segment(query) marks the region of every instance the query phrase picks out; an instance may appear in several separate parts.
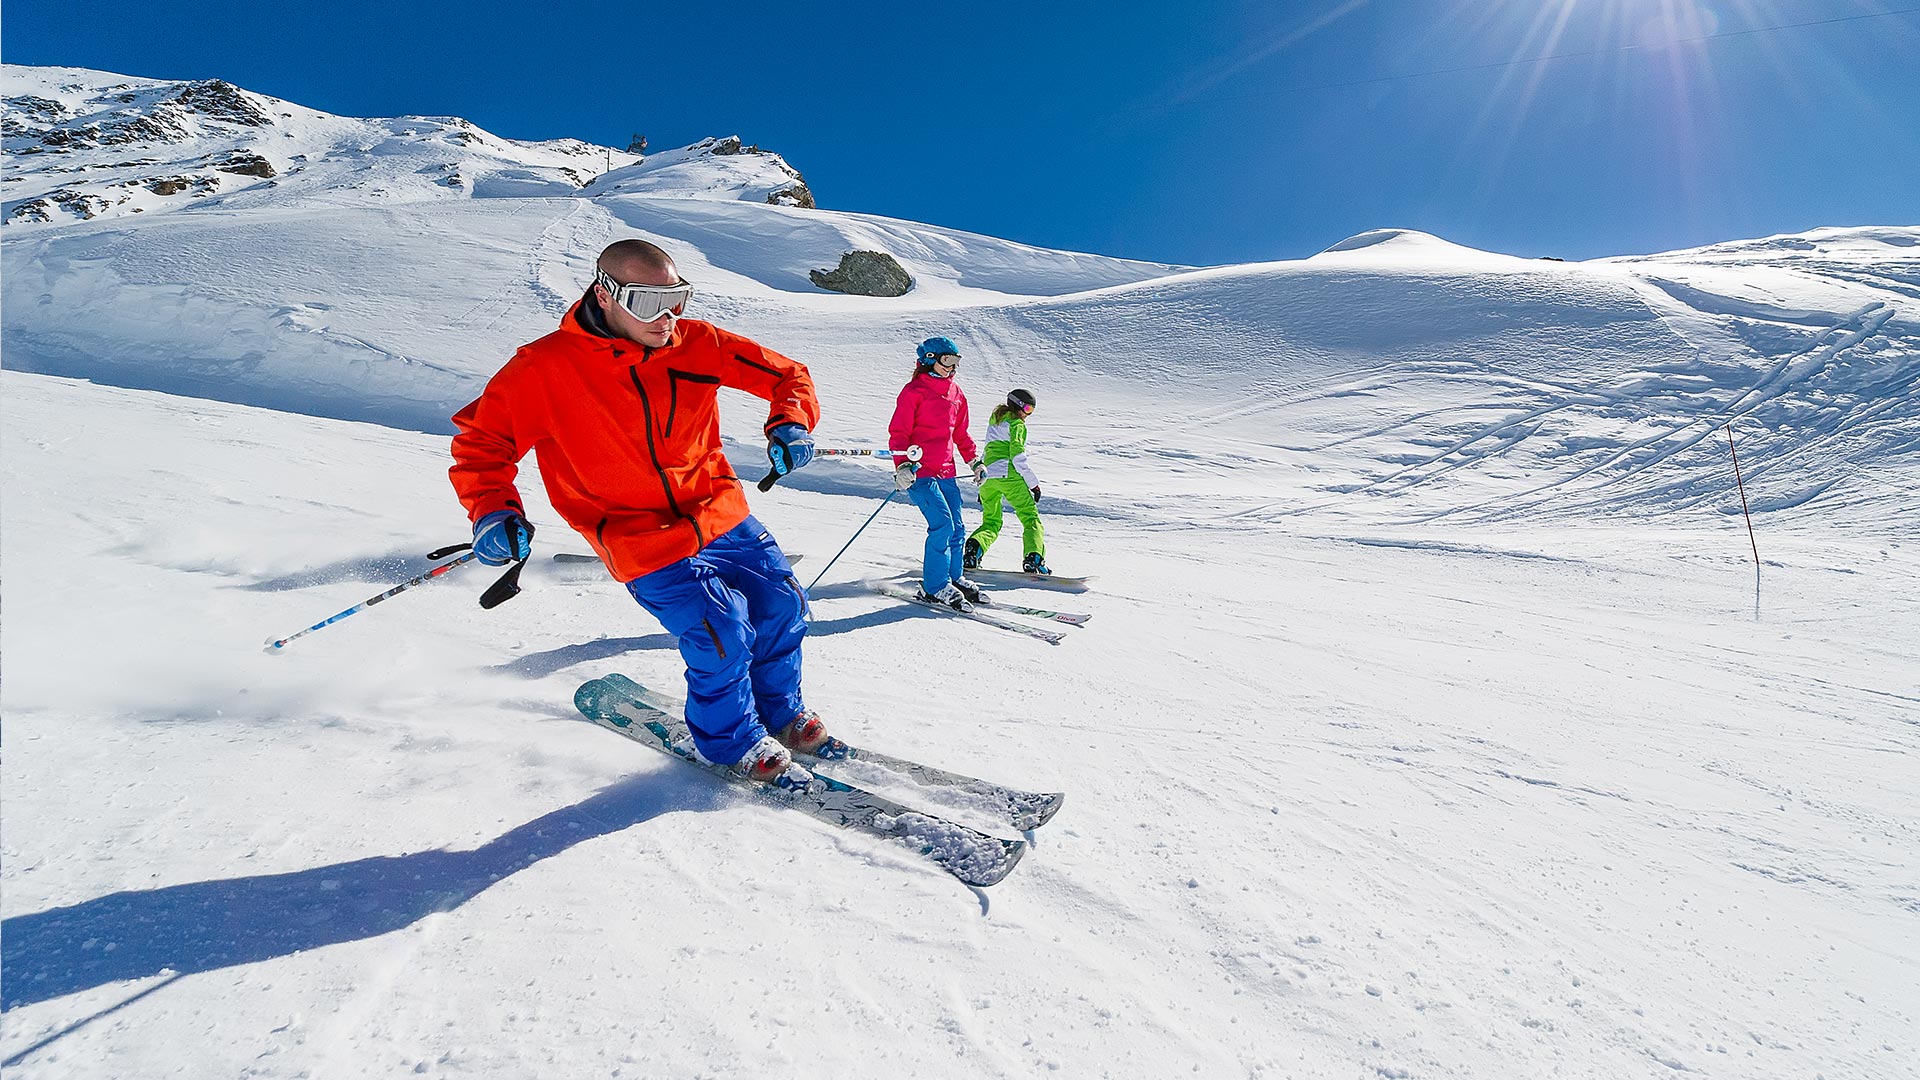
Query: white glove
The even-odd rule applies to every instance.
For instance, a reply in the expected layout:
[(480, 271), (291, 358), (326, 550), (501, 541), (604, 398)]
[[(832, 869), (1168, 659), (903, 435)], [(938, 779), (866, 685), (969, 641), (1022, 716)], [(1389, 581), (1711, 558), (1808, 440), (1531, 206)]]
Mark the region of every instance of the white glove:
[(898, 491), (906, 491), (915, 483), (918, 465), (911, 462), (904, 462), (894, 468), (894, 485)]
[(983, 484), (986, 478), (986, 471), (983, 459), (977, 459), (969, 463), (973, 476), (973, 480), (976, 485)]

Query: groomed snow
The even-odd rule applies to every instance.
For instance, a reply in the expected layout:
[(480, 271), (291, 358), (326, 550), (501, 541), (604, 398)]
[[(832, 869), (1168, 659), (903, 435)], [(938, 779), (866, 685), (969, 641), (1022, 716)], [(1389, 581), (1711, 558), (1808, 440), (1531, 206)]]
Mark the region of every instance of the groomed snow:
[[(1512, 258), (1397, 229), (1362, 235), (1306, 260), (1192, 270), (1040, 250), (905, 222), (676, 193), (387, 199), (343, 187), (5, 231), (0, 388), (5, 624), (0, 1060), (9, 1077), (1087, 1076), (1911, 1078), (1920, 1055), (1920, 570), (1912, 523), (1920, 518), (1920, 227), (1846, 228), (1574, 265)], [(742, 799), (706, 776), (579, 721), (572, 689), (605, 671), (676, 690), (674, 643), (608, 579), (545, 556), (583, 550), (522, 473), (539, 535), (522, 596), (489, 613), (473, 602), (492, 573), (468, 566), (265, 656), (259, 647), (426, 570), (424, 551), (467, 536), (445, 476), (448, 418), (519, 343), (550, 330), (604, 242), (637, 234), (669, 247), (709, 316), (811, 364), (825, 404), (822, 445), (876, 446), (917, 339), (954, 336), (977, 413), (1015, 384), (1030, 388), (1053, 566), (1097, 578), (1090, 593), (1018, 595), (1095, 616), (1057, 647), (891, 603), (857, 584), (911, 566), (923, 525), (893, 504), (815, 587), (807, 698), (841, 735), (889, 752), (1069, 798), (1007, 881), (976, 894), (905, 850)], [(889, 490), (883, 464), (823, 459), (752, 503), (811, 581)], [(889, 243), (922, 284), (897, 300), (835, 296), (805, 282), (840, 236)], [(760, 405), (730, 394), (723, 421), (742, 476), (763, 471)], [(1762, 560), (1757, 577), (1726, 450), (1733, 425)], [(976, 810), (897, 785), (887, 793), (980, 827)], [(1017, 562), (1011, 530), (988, 562)]]

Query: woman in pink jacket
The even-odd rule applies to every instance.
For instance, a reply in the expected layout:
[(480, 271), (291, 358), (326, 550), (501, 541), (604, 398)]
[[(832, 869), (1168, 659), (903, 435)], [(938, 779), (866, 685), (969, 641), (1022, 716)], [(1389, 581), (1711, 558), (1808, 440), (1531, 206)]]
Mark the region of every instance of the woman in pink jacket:
[[(984, 468), (968, 430), (968, 401), (954, 378), (961, 359), (951, 339), (932, 336), (918, 347), (915, 374), (899, 395), (889, 429), (889, 445), (894, 454), (896, 487), (906, 492), (928, 521), (921, 598), (965, 611), (988, 602), (983, 592), (963, 575), (966, 532), (962, 523), (956, 460), (965, 460), (976, 484), (984, 479)], [(911, 459), (908, 448), (918, 448), (917, 462)]]

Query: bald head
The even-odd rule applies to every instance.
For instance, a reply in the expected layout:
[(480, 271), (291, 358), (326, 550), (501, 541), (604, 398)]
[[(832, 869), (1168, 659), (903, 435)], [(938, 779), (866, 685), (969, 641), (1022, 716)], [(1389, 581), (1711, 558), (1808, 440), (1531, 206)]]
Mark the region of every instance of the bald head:
[(616, 242), (605, 248), (600, 255), (597, 264), (598, 268), (619, 282), (655, 285), (672, 285), (680, 279), (671, 256), (657, 245), (640, 239), (628, 239)]

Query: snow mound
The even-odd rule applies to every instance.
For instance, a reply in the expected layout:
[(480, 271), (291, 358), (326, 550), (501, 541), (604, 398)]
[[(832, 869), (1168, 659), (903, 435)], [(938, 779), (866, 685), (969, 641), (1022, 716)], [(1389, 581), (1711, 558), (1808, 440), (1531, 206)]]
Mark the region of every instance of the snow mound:
[(1357, 234), (1328, 247), (1312, 258), (1319, 260), (1354, 262), (1455, 265), (1497, 263), (1528, 265), (1533, 261), (1476, 249), (1453, 243), (1428, 233), (1408, 229), (1391, 228), (1371, 230)]

